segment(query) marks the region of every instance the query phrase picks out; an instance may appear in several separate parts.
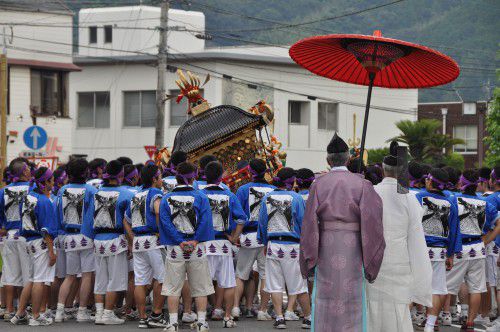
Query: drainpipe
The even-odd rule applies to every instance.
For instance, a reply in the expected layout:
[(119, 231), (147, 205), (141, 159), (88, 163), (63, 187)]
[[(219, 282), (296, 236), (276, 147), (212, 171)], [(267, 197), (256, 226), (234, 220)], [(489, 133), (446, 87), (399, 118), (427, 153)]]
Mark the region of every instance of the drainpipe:
[[(443, 135), (446, 135), (446, 118), (448, 111), (448, 109), (446, 108), (441, 108), (442, 118), (442, 131)], [(443, 148), (443, 154), (447, 153), (446, 152), (445, 148)]]

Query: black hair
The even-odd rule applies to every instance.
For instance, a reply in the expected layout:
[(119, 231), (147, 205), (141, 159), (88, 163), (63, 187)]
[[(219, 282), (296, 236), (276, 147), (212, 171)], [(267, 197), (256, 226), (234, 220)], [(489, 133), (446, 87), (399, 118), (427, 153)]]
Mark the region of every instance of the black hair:
[(463, 193), (470, 195), (475, 195), (477, 187), (477, 184), (474, 183), (478, 181), (479, 177), (478, 171), (477, 171), (473, 169), (467, 169), (463, 171), (462, 176), (466, 179), (475, 184), (472, 184), (464, 188)]
[(431, 165), (427, 164), (420, 164), (423, 174), (426, 175), (430, 173), (430, 171), (434, 168)]
[(219, 180), (222, 175), (224, 171), (223, 166), (220, 162), (216, 161), (210, 161), (206, 166), (204, 170), (205, 172), (206, 179), (208, 184), (212, 184), (217, 182), (217, 180)]
[(133, 165), (133, 163), (132, 159), (128, 157), (123, 156), (116, 159), (117, 160), (122, 163), (123, 166), (128, 165)]
[(66, 172), (68, 175), (68, 179), (70, 183), (81, 184), (85, 183), (88, 174), (89, 164), (87, 160), (82, 158), (74, 158), (69, 161), (66, 166)]
[(203, 155), (199, 160), (199, 161), (198, 165), (200, 169), (205, 169), (205, 168), (210, 162), (217, 161), (217, 157), (216, 157), (213, 155)]
[(158, 166), (154, 165), (147, 165), (142, 168), (140, 173), (140, 177), (142, 182), (143, 188), (149, 188), (152, 186), (154, 178), (158, 171)]
[[(48, 169), (47, 167), (41, 166), (43, 167), (39, 167), (34, 173), (34, 178), (35, 180), (41, 178), (45, 173)], [(40, 193), (42, 192), (42, 190), (41, 188), (37, 186), (36, 189), (37, 192)], [(46, 179), (45, 183), (47, 181)]]
[(11, 183), (10, 175), (10, 171), (9, 167), (5, 167), (3, 170), (3, 182), (8, 185), (9, 184)]
[[(141, 174), (141, 172), (145, 165), (142, 163), (139, 163), (135, 164), (135, 166), (139, 174)], [(137, 185), (140, 186), (142, 185), (142, 180), (140, 176), (139, 177)]]
[(482, 167), (478, 169), (478, 177), (484, 178), (485, 179), (489, 179), (492, 171), (493, 170), (487, 167)]
[(249, 163), (250, 168), (256, 172), (257, 174), (255, 177), (255, 179), (260, 180), (264, 180), (266, 169), (267, 171), (267, 166), (264, 160), (255, 158), (256, 159), (251, 159)]
[(26, 159), (24, 158), (19, 157), (12, 160), (9, 165), (8, 168), (11, 175), (12, 176), (21, 176), (23, 171), (24, 165), (27, 165)]
[(104, 171), (105, 168), (107, 163), (105, 159), (99, 158), (94, 158), (88, 165), (88, 167), (91, 173), (91, 176), (89, 177), (93, 178), (92, 173), (94, 173), (96, 172), (98, 168), (100, 168)]
[(187, 153), (186, 153), (182, 151), (177, 151), (173, 152), (170, 158), (170, 163), (175, 167), (176, 167), (187, 160)]
[[(446, 183), (449, 181), (448, 173), (442, 169), (440, 168), (432, 168), (429, 173), (435, 178), (440, 181)], [(432, 184), (433, 188), (437, 190), (442, 191), (442, 189), (439, 189), (440, 184), (433, 180), (432, 179)]]
[[(105, 171), (107, 174), (115, 176), (119, 174), (123, 169), (124, 168), (121, 162), (117, 160), (113, 160), (106, 164)], [(110, 179), (103, 179), (105, 185), (109, 185)]]
[(66, 169), (66, 165), (62, 165), (60, 166), (55, 170), (53, 174), (54, 174), (54, 178), (57, 178), (63, 174), (63, 171), (64, 173)]
[(295, 176), (295, 172), (293, 168), (287, 167), (283, 167), (277, 172), (276, 176), (273, 180), (273, 184), (277, 187), (285, 187), (286, 185), (284, 181), (291, 178)]
[(374, 185), (376, 185), (382, 181), (383, 177), (383, 172), (381, 167), (376, 165), (369, 165), (366, 169), (365, 175), (365, 179), (369, 181)]
[[(124, 175), (125, 177), (131, 173), (135, 170), (136, 170), (136, 167), (132, 164), (127, 164), (125, 165), (124, 166)], [(128, 184), (130, 184), (129, 182)]]
[[(313, 171), (307, 168), (302, 168), (296, 171), (297, 182), (298, 187), (299, 185), (299, 189), (308, 189), (311, 185), (313, 181), (314, 180), (308, 180), (315, 177), (315, 175)], [(301, 180), (306, 180), (304, 181), (299, 181)]]
[(442, 168), (442, 169), (447, 172), (449, 179), (448, 183), (449, 182), (450, 182), (455, 186), (456, 186), (459, 180), (461, 173), (461, 171), (453, 167), (449, 166), (446, 166)]
[[(363, 174), (366, 172), (366, 166), (365, 166), (363, 161), (358, 157), (357, 157), (349, 160), (347, 164), (347, 168), (350, 172), (354, 173), (358, 173)], [(361, 163), (361, 168), (359, 168), (359, 164)]]
[[(188, 162), (181, 162), (176, 168), (177, 174), (179, 175), (183, 175), (192, 173), (196, 171), (196, 168), (192, 163)], [(177, 183), (182, 184), (184, 184), (184, 179), (180, 176), (176, 176)]]

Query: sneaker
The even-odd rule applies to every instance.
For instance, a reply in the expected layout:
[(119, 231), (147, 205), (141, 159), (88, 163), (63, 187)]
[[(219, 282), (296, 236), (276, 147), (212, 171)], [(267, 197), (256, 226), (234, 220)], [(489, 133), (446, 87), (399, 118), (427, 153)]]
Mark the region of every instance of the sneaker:
[(129, 321), (134, 321), (139, 319), (139, 315), (137, 310), (128, 310), (124, 315), (126, 320)]
[(11, 313), (5, 312), (3, 316), (4, 320), (4, 322), (10, 322), (11, 320), (15, 315), (15, 313)]
[(255, 317), (251, 309), (247, 309), (243, 312), (245, 313), (245, 317), (248, 318), (253, 318)]
[(145, 328), (145, 329), (149, 328), (148, 323), (148, 319), (142, 318), (139, 319), (138, 328)]
[(107, 312), (103, 313), (102, 319), (102, 323), (105, 325), (120, 325), (125, 323), (125, 321), (126, 320), (118, 318), (111, 310), (111, 312)]
[(441, 324), (444, 326), (451, 326), (452, 324), (452, 318), (451, 314), (447, 313), (443, 315), (442, 318)]
[(86, 310), (79, 310), (76, 317), (76, 321), (80, 323), (81, 322), (90, 322), (95, 320), (95, 317), (92, 317), (88, 309), (84, 309)]
[(237, 321), (239, 318), (241, 314), (241, 311), (239, 307), (233, 307), (231, 311), (231, 315), (233, 318), (233, 319)]
[(269, 321), (273, 319), (269, 313), (262, 311), (258, 311), (257, 318), (258, 321)]
[(460, 331), (469, 332), (473, 332), (475, 331), (474, 327), (474, 323), (473, 322), (471, 323), (464, 322), (461, 327)]
[(11, 318), (10, 322), (15, 325), (26, 325), (29, 323), (29, 319), (27, 314), (25, 314), (25, 315), (21, 317), (17, 315), (15, 315)]
[(57, 310), (56, 313), (54, 320), (56, 323), (60, 323), (66, 321), (70, 319), (70, 315), (64, 310)]
[(220, 321), (224, 319), (224, 310), (216, 308), (216, 309), (213, 310), (211, 318), (214, 321)]
[(49, 310), (45, 311), (46, 312), (39, 314), (42, 316), (47, 320), (51, 322), (52, 323), (54, 323), (54, 318), (52, 316), (52, 312)]
[(150, 315), (151, 316), (147, 319), (147, 323), (148, 327), (152, 328), (161, 327), (165, 327), (168, 325), (168, 321), (164, 319), (164, 316), (160, 314), (161, 315), (156, 316)]
[(163, 331), (170, 332), (178, 332), (178, 323), (171, 324), (169, 323), (164, 329)]
[(237, 325), (233, 319), (232, 317), (228, 318), (224, 317), (223, 322), (223, 328), (233, 328), (237, 326)]
[(281, 319), (278, 319), (274, 322), (273, 327), (277, 329), (286, 329), (286, 322), (283, 318), (279, 318)]
[(415, 323), (417, 326), (421, 324), (422, 322), (426, 320), (426, 317), (424, 313), (416, 313), (415, 318)]
[(302, 329), (311, 329), (311, 323), (310, 319), (306, 319), (304, 318), (302, 322), (302, 326), (301, 324)]
[(182, 322), (185, 323), (193, 323), (197, 320), (197, 316), (196, 313), (192, 312), (190, 313), (183, 313), (182, 318)]
[(5, 307), (0, 307), (0, 317), (3, 317), (6, 312), (7, 312)]
[(104, 325), (103, 316), (103, 312), (96, 312), (95, 318), (95, 322), (94, 320), (95, 325)]
[(474, 321), (475, 324), (479, 324), (485, 326), (489, 326), (491, 323), (489, 317), (483, 317), (482, 315), (478, 315)]
[(426, 319), (420, 322), (421, 323), (416, 324), (416, 330), (425, 331), (426, 327)]
[(284, 317), (285, 320), (288, 321), (298, 321), (300, 319), (298, 315), (297, 315), (292, 311), (286, 311)]
[(495, 324), (496, 320), (491, 327), (486, 328), (486, 331), (489, 332), (500, 332), (500, 324)]
[(42, 315), (38, 315), (40, 316), (36, 319), (32, 318), (29, 319), (29, 326), (48, 326), (52, 324), (53, 322), (52, 320), (48, 320), (47, 318)]
[(209, 331), (209, 327), (207, 322), (201, 323), (200, 321), (198, 324), (197, 322), (196, 331), (199, 332), (204, 332)]
[(451, 315), (452, 319), (452, 323), (457, 324), (461, 323), (460, 322), (460, 315), (457, 313), (452, 313)]

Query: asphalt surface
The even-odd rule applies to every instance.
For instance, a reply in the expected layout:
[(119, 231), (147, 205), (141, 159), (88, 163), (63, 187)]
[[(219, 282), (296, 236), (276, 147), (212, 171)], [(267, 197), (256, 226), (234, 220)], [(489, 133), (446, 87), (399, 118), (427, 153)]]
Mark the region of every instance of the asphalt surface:
[[(79, 332), (100, 331), (119, 332), (133, 331), (137, 332), (143, 330), (137, 328), (137, 322), (128, 322), (124, 325), (108, 326), (96, 326), (92, 324), (84, 323), (77, 323), (74, 321), (67, 322), (59, 324), (54, 324), (48, 327), (13, 326), (12, 324), (0, 321), (0, 331), (5, 331), (22, 332), (27, 331), (32, 332), (35, 330), (43, 330), (56, 332), (63, 331)], [(253, 319), (237, 321), (238, 327), (232, 331), (245, 332), (256, 332), (273, 331), (272, 322), (260, 322)], [(209, 322), (211, 332), (212, 331), (219, 332), (227, 332), (231, 330), (222, 328), (222, 322)], [(287, 322), (287, 331), (295, 332), (302, 331), (307, 331), (300, 328), (300, 322)], [(440, 332), (457, 332), (461, 329), (458, 327), (440, 327)], [(187, 325), (183, 325), (180, 331), (190, 331), (189, 326)], [(485, 331), (485, 328), (478, 326), (476, 331)], [(151, 329), (151, 331), (162, 331), (162, 329)]]

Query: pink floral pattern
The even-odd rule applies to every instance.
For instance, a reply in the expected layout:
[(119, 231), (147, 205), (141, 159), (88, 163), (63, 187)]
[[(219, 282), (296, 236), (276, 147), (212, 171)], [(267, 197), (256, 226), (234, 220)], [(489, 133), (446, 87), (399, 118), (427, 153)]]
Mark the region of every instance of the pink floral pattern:
[(341, 270), (345, 269), (346, 265), (346, 258), (344, 255), (336, 254), (337, 255), (333, 255), (332, 262), (333, 265), (331, 266), (336, 270)]

